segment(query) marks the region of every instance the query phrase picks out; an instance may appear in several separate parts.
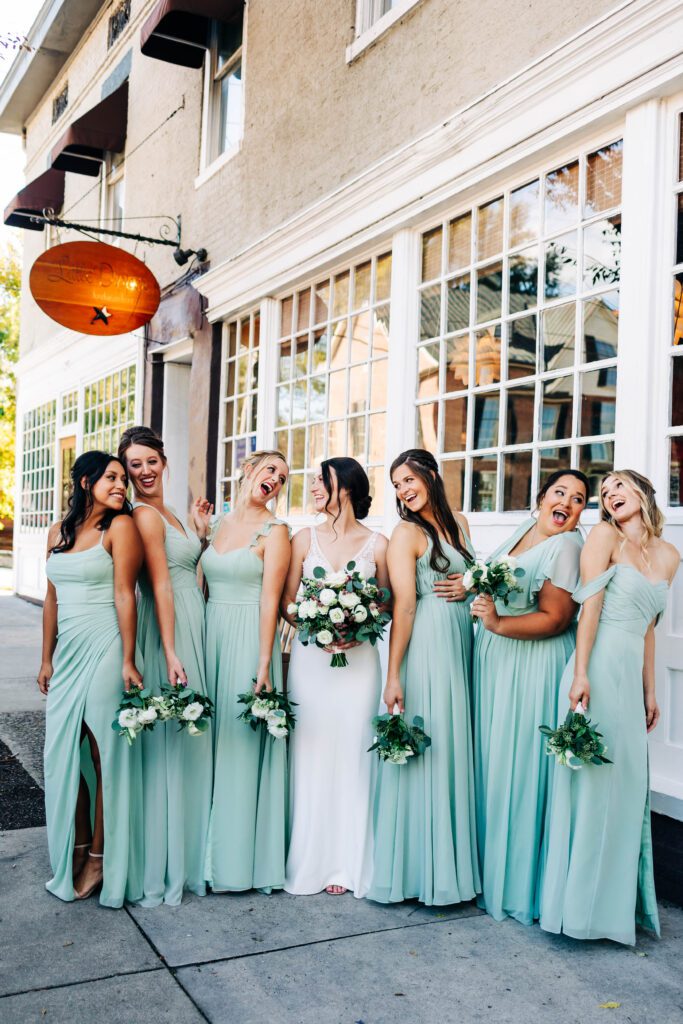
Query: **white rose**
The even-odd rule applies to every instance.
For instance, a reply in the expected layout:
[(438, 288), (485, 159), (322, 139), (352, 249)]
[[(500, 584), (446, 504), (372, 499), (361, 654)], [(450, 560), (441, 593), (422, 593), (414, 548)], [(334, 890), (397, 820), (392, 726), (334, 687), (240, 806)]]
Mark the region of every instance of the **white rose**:
[(379, 608), (375, 602), (372, 602), (369, 607), (370, 613), (374, 619), (380, 616), (380, 612)]
[(355, 592), (344, 591), (339, 596), (339, 602), (344, 608), (353, 609), (359, 603), (360, 599)]
[(342, 624), (345, 620), (345, 614), (342, 608), (332, 608), (329, 613), (330, 621), (334, 624)]
[(144, 724), (150, 724), (156, 721), (158, 716), (155, 708), (150, 706), (140, 712), (138, 717), (140, 722)]
[(508, 556), (504, 559), (501, 559), (507, 566), (509, 569), (514, 570), (517, 566), (517, 559), (513, 556)]
[(120, 712), (118, 719), (118, 724), (124, 729), (135, 729), (139, 727), (138, 716), (138, 712), (131, 707)]
[(463, 577), (463, 587), (467, 590), (472, 589), (474, 581), (472, 571), (468, 569), (465, 573)]
[(287, 605), (287, 613), (292, 616), (296, 615), (298, 611), (298, 605), (293, 602)]
[(251, 713), (254, 717), (265, 720), (272, 709), (269, 701), (265, 699), (255, 699), (251, 706)]
[(191, 702), (183, 709), (182, 716), (183, 719), (189, 722), (194, 722), (202, 716), (204, 708), (202, 704), (198, 702)]
[(202, 731), (193, 723), (195, 722), (190, 722), (187, 727), (188, 733), (193, 736), (197, 736), (202, 735)]
[(286, 713), (281, 709), (275, 709), (270, 712), (266, 718), (267, 729), (269, 733), (277, 738), (284, 738), (288, 733), (286, 722)]
[(483, 566), (479, 582), (483, 582), (487, 580), (488, 578), (488, 568), (487, 566)]
[(306, 603), (306, 614), (309, 619), (313, 619), (317, 616), (318, 612), (318, 603), (314, 600), (308, 600)]
[(268, 733), (278, 739), (283, 739), (288, 735), (288, 731), (286, 727), (281, 726), (277, 725), (268, 725), (267, 727)]
[(407, 758), (404, 751), (396, 751), (390, 753), (388, 759), (390, 763), (399, 765), (403, 765), (407, 763)]
[(325, 581), (328, 587), (337, 587), (341, 586), (346, 582), (348, 575), (345, 570), (341, 570), (327, 575), (326, 574)]
[(323, 646), (329, 646), (333, 641), (333, 633), (329, 630), (326, 629), (319, 631), (316, 637), (317, 642)]
[(337, 600), (337, 596), (334, 590), (333, 590), (326, 586), (319, 594), (318, 599), (322, 605), (327, 607), (335, 604)]
[(353, 612), (353, 616), (356, 622), (361, 623), (365, 621), (368, 617), (368, 613), (366, 609), (363, 605), (358, 605)]

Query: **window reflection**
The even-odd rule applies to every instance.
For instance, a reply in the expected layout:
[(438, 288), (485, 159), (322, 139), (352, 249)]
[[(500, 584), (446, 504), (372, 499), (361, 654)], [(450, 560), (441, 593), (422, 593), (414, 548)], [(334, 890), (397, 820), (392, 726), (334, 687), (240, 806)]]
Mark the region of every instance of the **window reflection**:
[(445, 393), (460, 390), (469, 386), (469, 334), (449, 339), (446, 343), (446, 370)]
[(500, 316), (502, 307), (502, 291), (503, 269), (501, 261), (479, 269), (477, 273), (477, 322), (481, 322), (494, 319)]
[(538, 179), (513, 191), (510, 196), (510, 246), (514, 247), (537, 238), (539, 233), (539, 208), (540, 186), (539, 180)]
[(618, 215), (608, 220), (601, 220), (588, 225), (584, 230), (584, 286), (590, 288), (607, 285), (615, 285), (619, 283), (620, 275), (621, 245), (621, 216)]
[(459, 511), (463, 509), (464, 504), (465, 482), (465, 459), (444, 461), (441, 465), (441, 472), (446, 492), (449, 507), (453, 510)]
[(440, 275), (441, 271), (442, 235), (442, 228), (440, 226), (422, 235), (422, 281), (432, 280)]
[(570, 438), (572, 434), (573, 376), (566, 376), (542, 382), (541, 440), (556, 440)]
[(569, 468), (571, 463), (571, 449), (567, 446), (565, 447), (554, 447), (541, 449), (539, 455), (539, 489), (542, 487), (550, 475), (560, 469)]
[(531, 451), (522, 451), (503, 455), (504, 478), (503, 483), (503, 511), (526, 509), (530, 508), (531, 500), (531, 489), (532, 455)]
[(452, 279), (447, 282), (447, 333), (451, 333), (468, 327), (470, 318), (470, 275), (466, 274)]
[(581, 374), (581, 435), (588, 436), (613, 433), (615, 424), (616, 381), (617, 377), (616, 367), (611, 367), (603, 370), (591, 371)]
[(423, 346), (418, 349), (418, 398), (422, 399), (429, 396), (437, 396), (439, 389), (439, 372), (440, 344), (437, 342)]
[(508, 389), (507, 396), (506, 437), (505, 444), (510, 445), (533, 442), (534, 426), (535, 385), (533, 383), (518, 387)]
[(605, 474), (613, 470), (614, 464), (614, 442), (606, 442), (585, 444), (579, 447), (579, 469), (586, 474), (589, 480), (589, 493), (588, 504), (594, 507), (598, 506), (598, 496), (600, 483)]
[(420, 326), (420, 339), (425, 340), (431, 338), (438, 337), (440, 333), (440, 309), (441, 289), (439, 285), (424, 289), (421, 293)]
[(623, 140), (619, 140), (588, 156), (587, 161), (585, 216), (590, 216), (594, 214), (621, 204), (622, 165), (623, 161)]
[(680, 507), (683, 503), (683, 437), (674, 437), (670, 439), (670, 461), (669, 484), (669, 505), (676, 507)]
[(437, 447), (438, 427), (438, 402), (433, 402), (418, 406), (417, 411), (417, 429), (418, 447), (425, 448), (431, 451), (435, 451)]
[(574, 224), (578, 217), (579, 169), (578, 160), (547, 175), (545, 181), (545, 234), (552, 234)]
[(477, 260), (486, 259), (501, 252), (503, 247), (503, 197), (500, 197), (479, 208), (477, 240)]
[(448, 271), (457, 270), (469, 264), (471, 257), (471, 214), (468, 213), (451, 221), (449, 227)]
[(472, 497), (471, 508), (474, 512), (495, 510), (496, 504), (497, 462), (496, 456), (472, 457)]
[(542, 342), (543, 370), (553, 370), (568, 367), (574, 365), (575, 337), (575, 307), (573, 303), (547, 309), (542, 315)]
[(443, 404), (444, 428), (443, 451), (448, 453), (465, 451), (467, 446), (467, 397), (448, 399)]
[(536, 354), (537, 316), (527, 316), (513, 321), (509, 324), (508, 347), (508, 380), (531, 375), (536, 372)]
[(577, 263), (577, 236), (575, 231), (545, 244), (545, 289), (544, 294), (547, 299), (558, 298), (574, 295), (576, 291)]
[(479, 449), (498, 446), (499, 409), (499, 391), (490, 394), (476, 396), (474, 410), (473, 449)]
[(476, 332), (475, 339), (475, 377), (477, 386), (484, 386), (488, 384), (497, 383), (501, 380), (501, 325), (497, 324), (489, 328)]
[(525, 251), (509, 258), (509, 313), (520, 312), (536, 305), (538, 298), (538, 266), (537, 249)]
[(583, 358), (587, 363), (616, 357), (618, 340), (619, 292), (615, 291), (584, 301), (583, 306), (583, 329), (584, 349)]

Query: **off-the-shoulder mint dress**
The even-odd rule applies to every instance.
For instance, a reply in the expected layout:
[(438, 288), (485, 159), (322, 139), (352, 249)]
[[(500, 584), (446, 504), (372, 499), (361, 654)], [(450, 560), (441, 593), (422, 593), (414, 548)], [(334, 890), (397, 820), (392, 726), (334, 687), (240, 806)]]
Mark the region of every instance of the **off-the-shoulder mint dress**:
[[(497, 921), (508, 915), (527, 925), (538, 917), (544, 858), (542, 846), (553, 763), (545, 752), (545, 742), (538, 726), (556, 721), (559, 684), (566, 664), (575, 647), (575, 623), (564, 632), (551, 638), (536, 640), (511, 639), (492, 633), (479, 624), (476, 630), (473, 670), (475, 781), (478, 838), (482, 879), (482, 893), (479, 902)], [(523, 591), (511, 596), (509, 606), (497, 602), (499, 614), (518, 616), (538, 610), (538, 596), (546, 580), (571, 594), (577, 585), (582, 541), (577, 531), (556, 535), (522, 553), (516, 561), (525, 574), (517, 580)], [(507, 554), (535, 524), (534, 518), (527, 519), (491, 557)]]
[[(251, 690), (259, 661), (260, 604), (264, 563), (254, 549), (259, 537), (284, 524), (274, 518), (258, 530), (249, 546), (219, 554), (210, 543), (200, 559), (209, 590), (206, 612), (206, 676), (209, 695), (215, 703), (214, 742), (214, 782), (205, 876), (215, 891), (270, 890), (284, 886), (287, 773), (287, 741), (267, 735), (265, 730), (254, 731), (237, 717), (245, 708), (237, 702), (237, 694)], [(270, 672), (272, 687), (282, 691), (281, 645), (275, 633)], [(220, 519), (212, 531), (215, 536)]]
[(45, 795), (48, 847), (53, 875), (46, 888), (65, 902), (75, 899), (72, 872), (76, 806), (81, 770), (91, 789), (91, 809), (95, 804), (94, 775), (88, 740), (81, 743), (81, 728), (84, 721), (96, 738), (101, 763), (104, 833), (103, 885), (98, 902), (106, 907), (121, 907), (125, 899), (135, 901), (142, 896), (142, 808), (137, 796), (140, 786), (140, 746), (129, 746), (111, 727), (123, 690), (122, 670), (123, 650), (114, 600), (114, 567), (112, 558), (103, 545), (104, 533), (98, 545), (81, 551), (50, 554), (45, 572), (57, 591), (58, 639), (46, 706), (45, 769)]
[[(210, 730), (197, 737), (191, 736), (187, 730), (180, 731), (176, 722), (157, 723), (153, 731), (144, 731), (136, 742), (141, 745), (143, 768), (144, 848), (144, 906), (179, 905), (185, 888), (200, 896), (206, 893), (204, 870), (212, 783), (212, 744)], [(165, 534), (165, 551), (172, 585), (175, 615), (175, 651), (185, 670), (189, 687), (206, 694), (204, 656), (204, 600), (197, 583), (197, 565), (202, 547), (195, 534), (188, 530), (181, 531), (153, 509), (162, 518)], [(144, 685), (157, 695), (167, 679), (166, 664), (156, 615), (153, 590), (147, 572), (140, 575), (140, 597), (138, 605), (138, 640), (144, 659)], [(153, 507), (137, 501), (135, 507)]]
[(448, 602), (434, 593), (433, 583), (451, 573), (464, 573), (465, 559), (452, 545), (441, 542), (450, 564), (446, 573), (433, 570), (429, 564), (432, 547), (429, 537), (426, 552), (417, 560), (416, 573), (417, 602), (412, 634), (401, 668), (406, 721), (411, 723), (415, 715), (423, 717), (425, 730), (432, 740), (431, 748), (402, 767), (383, 761), (379, 767), (374, 814), (374, 866), (369, 898), (386, 904), (414, 898), (427, 905), (446, 905), (472, 900), (480, 890), (475, 824), (470, 697), (469, 691), (473, 630), (468, 602)]
[[(612, 764), (571, 769), (558, 766), (555, 771), (548, 828), (548, 854), (542, 894), (540, 924), (543, 929), (583, 939), (607, 938), (626, 944), (635, 944), (635, 924), (660, 934), (654, 883), (650, 814), (647, 737), (643, 697), (644, 636), (650, 624), (662, 613), (666, 605), (668, 589), (666, 581), (653, 583), (630, 565), (618, 564), (574, 592), (575, 601), (583, 603), (604, 588), (603, 606), (588, 666), (590, 685), (589, 717), (603, 735)], [(574, 658), (570, 659), (561, 682), (559, 717), (565, 717), (574, 669)]]

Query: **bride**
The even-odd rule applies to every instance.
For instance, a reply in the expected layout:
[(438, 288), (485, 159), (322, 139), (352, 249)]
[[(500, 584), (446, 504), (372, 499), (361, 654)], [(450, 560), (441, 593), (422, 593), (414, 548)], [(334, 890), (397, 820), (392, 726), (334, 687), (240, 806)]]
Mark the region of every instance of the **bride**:
[[(288, 695), (296, 704), (297, 724), (290, 737), (289, 840), (285, 889), (293, 894), (313, 894), (323, 891), (336, 895), (351, 890), (357, 898), (367, 894), (372, 870), (372, 796), (376, 757), (367, 752), (373, 741), (372, 718), (378, 713), (381, 691), (379, 651), (368, 643), (346, 643), (333, 648), (346, 650), (347, 668), (331, 668), (331, 654), (311, 644), (305, 647), (295, 638), (290, 661)], [(357, 570), (367, 578), (376, 576), (380, 586), (387, 587), (386, 538), (359, 523), (368, 515), (371, 503), (368, 477), (358, 462), (350, 458), (333, 458), (323, 461), (310, 489), (317, 513), (325, 513), (324, 524), (301, 530), (293, 540), (291, 561), (282, 601), (282, 614), (292, 622), (285, 609), (295, 599), (302, 576), (311, 577), (315, 568), (322, 565), (328, 575), (345, 569), (349, 561), (355, 561)]]

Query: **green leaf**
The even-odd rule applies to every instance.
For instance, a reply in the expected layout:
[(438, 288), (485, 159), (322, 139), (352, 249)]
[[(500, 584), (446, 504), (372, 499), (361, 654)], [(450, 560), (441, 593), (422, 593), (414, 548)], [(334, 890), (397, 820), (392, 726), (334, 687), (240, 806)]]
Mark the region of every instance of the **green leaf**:
[(356, 565), (355, 561), (349, 561), (346, 567), (347, 571), (351, 572), (355, 569)]
[(325, 569), (320, 566), (318, 566), (313, 569), (313, 576), (319, 580), (324, 578), (326, 574)]

